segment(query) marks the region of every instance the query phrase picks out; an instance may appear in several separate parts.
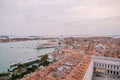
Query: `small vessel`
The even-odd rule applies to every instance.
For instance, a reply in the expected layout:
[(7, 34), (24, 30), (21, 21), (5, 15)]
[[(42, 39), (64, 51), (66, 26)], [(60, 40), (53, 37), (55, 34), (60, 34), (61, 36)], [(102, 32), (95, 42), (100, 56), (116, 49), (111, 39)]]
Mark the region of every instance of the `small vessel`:
[(36, 49), (41, 49), (48, 48), (52, 48), (61, 47), (61, 45), (39, 45), (39, 47), (38, 45)]
[(9, 47), (12, 48), (14, 47)]

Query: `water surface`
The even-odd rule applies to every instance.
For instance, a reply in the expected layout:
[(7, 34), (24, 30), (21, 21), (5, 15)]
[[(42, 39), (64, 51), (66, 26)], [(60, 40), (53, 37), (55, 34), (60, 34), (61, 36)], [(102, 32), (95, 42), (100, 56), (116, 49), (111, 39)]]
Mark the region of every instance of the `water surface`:
[(8, 71), (6, 70), (9, 68), (10, 64), (21, 62), (23, 62), (30, 59), (31, 58), (36, 58), (41, 55), (54, 51), (54, 48), (42, 49), (38, 49), (40, 50), (35, 49), (38, 45), (46, 42), (46, 40), (36, 40), (32, 41), (26, 41), (14, 42), (0, 43), (0, 72)]

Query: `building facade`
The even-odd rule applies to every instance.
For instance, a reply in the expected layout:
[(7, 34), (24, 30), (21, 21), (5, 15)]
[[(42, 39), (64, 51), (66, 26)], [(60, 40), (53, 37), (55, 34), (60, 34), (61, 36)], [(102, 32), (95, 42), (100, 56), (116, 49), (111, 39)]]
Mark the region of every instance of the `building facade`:
[(101, 57), (93, 57), (94, 66), (94, 70), (99, 72), (103, 72), (104, 73), (113, 75), (120, 76), (120, 59), (115, 58)]
[(99, 72), (112, 75), (119, 76), (120, 78), (120, 59), (116, 58), (102, 57), (94, 56), (92, 59), (90, 64), (84, 77), (83, 80), (92, 80), (92, 79), (94, 72), (95, 70), (95, 72)]

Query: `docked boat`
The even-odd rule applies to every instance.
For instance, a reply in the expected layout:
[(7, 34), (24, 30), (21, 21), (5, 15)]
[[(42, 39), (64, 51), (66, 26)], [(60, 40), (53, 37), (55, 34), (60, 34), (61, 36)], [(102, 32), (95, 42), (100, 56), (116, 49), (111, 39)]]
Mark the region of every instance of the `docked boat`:
[(52, 48), (61, 47), (61, 45), (39, 45), (39, 47), (38, 45), (36, 49), (41, 49), (48, 48)]

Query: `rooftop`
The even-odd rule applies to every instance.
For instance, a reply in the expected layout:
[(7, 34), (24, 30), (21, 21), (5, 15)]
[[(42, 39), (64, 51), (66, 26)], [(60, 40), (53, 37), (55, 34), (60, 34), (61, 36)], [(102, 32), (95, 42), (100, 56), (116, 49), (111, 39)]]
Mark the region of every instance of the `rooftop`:
[(54, 63), (43, 69), (37, 72), (34, 72), (33, 74), (28, 77), (21, 79), (24, 80), (64, 80), (62, 79), (71, 80), (83, 80), (85, 74), (88, 68), (89, 64), (91, 61), (91, 57), (87, 55), (83, 54), (85, 55), (81, 54), (75, 54), (73, 53), (71, 54), (67, 57)]

